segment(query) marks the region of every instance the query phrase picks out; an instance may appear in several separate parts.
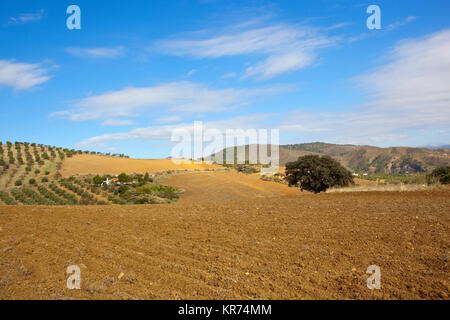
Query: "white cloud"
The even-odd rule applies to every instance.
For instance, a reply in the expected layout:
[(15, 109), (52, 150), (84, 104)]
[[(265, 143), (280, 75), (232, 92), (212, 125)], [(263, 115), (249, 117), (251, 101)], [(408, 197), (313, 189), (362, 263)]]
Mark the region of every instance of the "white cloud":
[(234, 72), (228, 72), (230, 73), (226, 73), (222, 75), (223, 80), (224, 79), (227, 79), (232, 78), (237, 76), (238, 75)]
[(349, 143), (384, 143), (410, 137), (419, 138), (417, 130), (424, 130), (437, 133), (441, 130), (447, 128), (450, 120), (450, 30), (444, 30), (424, 38), (400, 42), (391, 53), (392, 59), (384, 65), (366, 74), (355, 78), (360, 88), (366, 91), (370, 102), (363, 105), (354, 107), (352, 111), (334, 113), (308, 114), (294, 113), (286, 116), (282, 126), (282, 130), (292, 132), (303, 133), (314, 139), (320, 139), (332, 142)]
[(15, 62), (11, 60), (0, 60), (0, 86), (6, 86), (14, 88), (16, 90), (26, 90), (43, 83), (48, 81), (51, 77), (46, 74), (47, 70), (43, 68), (38, 64), (31, 64), (21, 63)]
[(396, 110), (416, 114), (442, 114), (449, 117), (450, 97), (450, 30), (444, 30), (422, 39), (403, 41), (392, 52), (393, 60), (385, 65), (365, 75), (355, 78), (370, 93), (374, 100), (373, 104), (379, 109), (382, 108), (389, 111)]
[[(138, 128), (125, 132), (101, 135), (89, 138), (79, 142), (76, 146), (82, 148), (104, 146), (113, 141), (117, 141), (135, 139), (139, 139), (151, 141), (170, 140), (171, 137), (174, 130), (184, 129), (192, 133), (193, 131), (193, 123), (181, 123), (183, 124), (172, 125), (154, 126), (143, 128)], [(215, 121), (203, 122), (203, 126), (204, 130), (215, 128), (224, 134), (226, 129), (236, 129), (261, 128), (264, 124), (265, 120), (270, 119), (271, 115), (269, 114), (257, 114), (259, 115), (244, 116), (221, 120)]]
[(179, 122), (183, 119), (179, 116), (167, 116), (165, 117), (161, 117), (155, 120), (155, 122), (160, 123), (172, 123)]
[(405, 25), (415, 20), (417, 18), (414, 16), (408, 16), (408, 17), (401, 21), (396, 22), (389, 25), (384, 29), (387, 31), (391, 31), (397, 28)]
[(193, 69), (191, 70), (187, 73), (187, 75), (188, 77), (196, 73), (197, 70)]
[[(385, 32), (390, 32), (411, 22), (417, 19), (416, 18), (415, 16), (408, 16), (408, 17), (400, 21), (398, 21), (388, 25), (387, 27), (383, 27), (380, 31)], [(358, 35), (347, 38), (347, 41), (351, 43), (354, 42), (364, 40), (373, 37), (379, 33), (375, 32), (366, 32)]]
[(31, 13), (20, 14), (19, 16), (15, 17), (10, 17), (8, 24), (23, 24), (31, 22), (40, 21), (44, 16), (45, 11), (42, 9), (35, 13)]
[[(206, 123), (207, 126), (219, 128), (264, 128), (264, 120), (270, 120), (271, 125), (267, 128), (280, 128), (280, 133), (299, 134), (304, 140), (314, 141), (319, 140), (338, 143), (368, 144), (385, 145), (395, 144), (399, 141), (422, 141), (422, 135), (437, 136), (448, 133), (450, 118), (450, 30), (444, 30), (419, 39), (411, 39), (399, 42), (389, 55), (390, 60), (384, 62), (384, 64), (354, 79), (357, 83), (359, 89), (365, 90), (368, 100), (365, 104), (350, 107), (340, 112), (303, 112), (299, 109), (295, 111), (280, 113), (276, 115), (254, 115)], [(81, 144), (92, 146), (120, 140), (137, 139), (161, 140), (170, 138), (170, 134), (174, 128), (181, 127), (192, 128), (192, 123), (168, 126), (157, 126), (136, 129), (126, 132), (99, 136), (84, 140)], [(196, 96), (201, 90), (211, 91), (195, 84), (192, 96)], [(213, 95), (220, 100), (222, 91)], [(237, 90), (225, 89), (235, 94)], [(185, 91), (176, 91), (181, 95)], [(242, 96), (248, 97), (248, 92)], [(112, 102), (117, 100), (112, 96)], [(188, 87), (193, 84), (185, 83)]]
[(70, 54), (75, 56), (93, 58), (116, 58), (122, 56), (126, 49), (122, 46), (116, 46), (118, 47), (108, 48), (105, 47), (101, 48), (91, 48), (69, 47), (64, 50)]
[(126, 120), (114, 119), (111, 119), (103, 121), (101, 125), (104, 126), (117, 126), (132, 125), (133, 123), (133, 121), (131, 120)]
[(302, 52), (297, 53), (293, 52), (279, 55), (275, 55), (268, 57), (265, 61), (261, 62), (254, 66), (249, 67), (246, 71), (245, 76), (256, 76), (260, 79), (268, 79), (285, 72), (293, 71), (301, 69), (313, 63), (314, 59), (314, 55), (310, 53)]
[(338, 39), (321, 34), (318, 29), (306, 26), (286, 25), (279, 24), (267, 27), (256, 27), (252, 23), (241, 26), (226, 28), (232, 31), (218, 33), (202, 39), (184, 40), (168, 40), (159, 42), (158, 46), (167, 53), (174, 55), (185, 55), (197, 58), (215, 58), (242, 55), (264, 55), (266, 59), (247, 69), (246, 76), (254, 76), (265, 79), (290, 71), (298, 70), (306, 67), (314, 63), (315, 52), (320, 48), (333, 45)]
[(108, 92), (95, 96), (85, 98), (80, 100), (73, 105), (72, 110), (61, 111), (69, 115), (70, 120), (77, 121), (107, 119), (125, 117), (135, 117), (142, 111), (149, 108), (162, 108), (166, 111), (181, 113), (180, 112), (190, 113), (195, 112), (214, 112), (227, 110), (250, 103), (252, 99), (269, 95), (273, 95), (294, 89), (290, 86), (276, 87), (277, 86), (253, 89), (209, 89), (200, 84), (185, 81), (162, 84), (154, 87), (132, 88), (126, 88), (121, 90)]

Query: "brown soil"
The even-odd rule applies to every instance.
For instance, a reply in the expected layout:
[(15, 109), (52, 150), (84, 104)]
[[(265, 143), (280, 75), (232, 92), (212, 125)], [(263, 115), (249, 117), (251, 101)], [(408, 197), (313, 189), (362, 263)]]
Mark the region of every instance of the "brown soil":
[[(413, 192), (380, 192), (313, 194), (301, 192), (283, 185), (259, 180), (255, 177), (236, 173), (204, 172), (175, 175), (164, 183), (182, 188), (186, 191), (177, 204), (126, 206), (33, 207), (0, 206), (0, 298), (9, 299), (259, 299), (447, 299), (450, 292), (449, 281), (450, 189)], [(81, 290), (66, 290), (66, 267), (73, 264), (81, 267)], [(381, 267), (381, 290), (368, 290), (366, 268), (374, 264)]]

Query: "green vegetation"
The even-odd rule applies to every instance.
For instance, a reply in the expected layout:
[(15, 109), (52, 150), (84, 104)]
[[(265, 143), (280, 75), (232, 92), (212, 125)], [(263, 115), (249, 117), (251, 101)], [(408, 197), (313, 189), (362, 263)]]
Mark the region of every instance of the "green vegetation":
[[(60, 148), (33, 143), (7, 142), (5, 145), (0, 141), (0, 203), (8, 205), (89, 205), (122, 204), (161, 203), (172, 202), (178, 198), (178, 190), (156, 184), (149, 186), (150, 193), (137, 193), (135, 189), (150, 184), (153, 180), (148, 173), (131, 175), (121, 174), (118, 179), (109, 185), (104, 184), (106, 178), (115, 178), (111, 176), (97, 176), (71, 177), (63, 180), (59, 171), (64, 159), (79, 154), (108, 155), (96, 152)], [(113, 157), (128, 157), (122, 154), (114, 154)]]
[(438, 181), (443, 184), (450, 184), (450, 166), (445, 166), (437, 168), (430, 173), (427, 177), (428, 182)]
[(179, 198), (179, 190), (172, 187), (154, 183), (138, 186), (130, 185), (112, 185), (107, 187), (108, 194), (108, 199), (114, 203), (119, 204), (147, 204), (158, 203), (173, 202)]
[(251, 165), (245, 164), (238, 164), (240, 165), (235, 165), (234, 168), (239, 172), (245, 173), (246, 174), (250, 174), (257, 173), (261, 171), (260, 166)]
[(426, 184), (427, 182), (426, 175), (422, 173), (408, 174), (402, 174), (373, 174), (365, 176), (359, 176), (358, 178), (366, 180), (375, 181), (381, 183), (397, 185), (398, 184)]
[(12, 189), (10, 192), (17, 201), (23, 204), (28, 205), (36, 205), (37, 203), (33, 200), (27, 197), (27, 196), (23, 191), (22, 189)]
[(97, 175), (95, 177), (94, 175), (93, 182), (94, 184), (99, 185), (103, 183), (104, 181), (104, 180), (101, 176)]
[(119, 182), (124, 183), (126, 183), (131, 181), (131, 177), (124, 173), (122, 173), (118, 175)]
[(341, 166), (340, 163), (328, 156), (307, 155), (302, 157), (299, 157), (297, 161), (291, 162), (286, 164), (286, 169), (285, 173), (289, 186), (299, 186), (302, 191), (305, 190), (317, 193), (323, 192), (330, 188), (335, 186), (344, 187), (353, 184), (353, 179), (350, 171)]
[(4, 191), (0, 191), (0, 200), (1, 200), (7, 205), (17, 205), (17, 202), (9, 196), (9, 194)]
[(61, 197), (62, 197), (68, 201), (68, 204), (75, 205), (79, 204), (79, 202), (76, 197), (76, 196), (58, 187), (56, 184), (53, 183), (49, 185), (49, 188), (56, 194)]

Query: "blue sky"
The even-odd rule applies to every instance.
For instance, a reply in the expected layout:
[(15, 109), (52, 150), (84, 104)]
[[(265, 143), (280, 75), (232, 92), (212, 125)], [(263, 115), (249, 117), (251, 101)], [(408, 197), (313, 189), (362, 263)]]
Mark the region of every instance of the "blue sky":
[[(420, 1), (216, 1), (212, 0), (184, 1), (42, 1), (1, 0), (0, 5), (0, 93), (2, 112), (0, 119), (0, 141), (27, 141), (86, 150), (124, 153), (134, 157), (167, 157), (171, 151), (170, 135), (174, 128), (192, 126), (195, 120), (203, 121), (206, 127), (222, 129), (231, 128), (280, 129), (280, 143), (296, 143), (317, 141), (385, 146), (414, 146), (448, 144), (450, 140), (450, 1)], [(74, 3), (81, 8), (81, 30), (68, 30), (66, 8)], [(368, 30), (366, 8), (373, 3), (381, 8), (381, 30)]]

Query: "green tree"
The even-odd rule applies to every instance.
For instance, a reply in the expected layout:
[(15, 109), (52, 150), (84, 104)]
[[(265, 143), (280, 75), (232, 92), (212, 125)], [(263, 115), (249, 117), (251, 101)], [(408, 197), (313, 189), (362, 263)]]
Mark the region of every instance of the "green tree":
[(302, 191), (305, 190), (316, 193), (325, 192), (328, 188), (336, 186), (344, 187), (354, 183), (351, 173), (347, 169), (340, 165), (340, 163), (328, 156), (307, 155), (302, 157), (299, 157), (297, 161), (291, 162), (286, 164), (286, 169), (285, 173), (289, 186), (299, 186)]
[(445, 184), (450, 184), (450, 166), (443, 166), (433, 170), (427, 177), (428, 182), (430, 183), (433, 181), (438, 180), (440, 183)]
[(99, 185), (102, 184), (104, 180), (101, 176), (97, 175), (93, 178), (93, 182), (95, 185)]
[(118, 178), (120, 183), (125, 183), (130, 181), (131, 180), (130, 176), (126, 175), (128, 174), (122, 173), (120, 174), (119, 174)]

